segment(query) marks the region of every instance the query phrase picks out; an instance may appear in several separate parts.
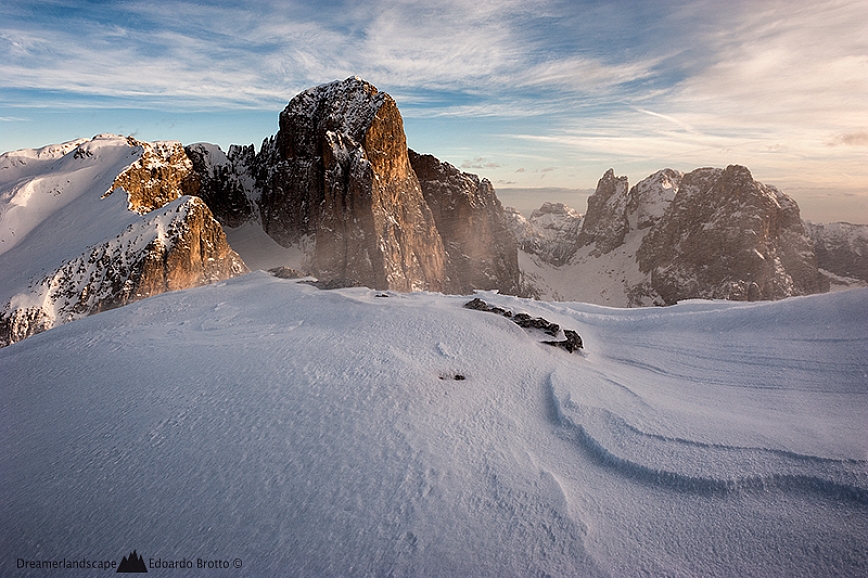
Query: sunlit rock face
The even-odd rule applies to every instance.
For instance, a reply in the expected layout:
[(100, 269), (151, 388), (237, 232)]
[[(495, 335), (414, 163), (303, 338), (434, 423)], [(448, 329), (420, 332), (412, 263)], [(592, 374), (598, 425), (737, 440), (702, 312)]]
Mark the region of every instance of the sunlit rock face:
[(315, 236), (315, 251), (312, 257), (312, 272), (319, 277), (353, 279), (371, 287), (403, 291), (420, 290), (443, 290), (446, 277), (446, 254), (431, 211), (423, 197), (418, 180), (410, 165), (402, 119), (393, 98), (360, 79), (352, 78), (306, 90), (294, 98), (280, 115), (280, 129), (276, 136), (266, 141), (257, 160), (256, 174), (262, 225), (271, 237), (285, 246), (298, 242), (305, 236)]
[(447, 259), (447, 277), (446, 290), (452, 293), (469, 294), (475, 289), (489, 290), (496, 289), (508, 294), (522, 294), (523, 290), (517, 254), (517, 244), (501, 204), (490, 182), (475, 175), (463, 172), (448, 163), (442, 162), (430, 155), (422, 155), (410, 150), (409, 155), (412, 167), (419, 180), (424, 198), (433, 213), (437, 229), (444, 243)]
[[(9, 273), (0, 287), (0, 346), (8, 345), (55, 326), (157, 294), (207, 284), (244, 273), (248, 270), (239, 256), (229, 247), (223, 229), (204, 202), (186, 194), (198, 191), (198, 178), (180, 143), (170, 141), (151, 143), (110, 135), (100, 135), (94, 139), (77, 141), (76, 146), (9, 153), (0, 157), (0, 165), (11, 180), (0, 184), (0, 213), (14, 216), (9, 225), (18, 227), (23, 240), (0, 252), (0, 268)], [(50, 195), (39, 194), (48, 185)]]
[(143, 142), (128, 136), (127, 141), (129, 145), (141, 150), (139, 158), (118, 175), (106, 196), (121, 188), (128, 194), (130, 210), (143, 214), (163, 206), (183, 195), (195, 195), (200, 185), (197, 173), (193, 169), (193, 165), (180, 143), (175, 141)]

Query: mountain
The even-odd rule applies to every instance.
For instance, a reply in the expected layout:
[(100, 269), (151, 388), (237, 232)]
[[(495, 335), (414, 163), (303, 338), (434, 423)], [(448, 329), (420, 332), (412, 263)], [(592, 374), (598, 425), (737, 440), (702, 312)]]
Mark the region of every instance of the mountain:
[(509, 226), (524, 253), (536, 256), (543, 262), (559, 267), (569, 262), (578, 248), (577, 239), (582, 227), (583, 216), (573, 209), (561, 203), (550, 203), (546, 202), (538, 209), (534, 210), (530, 218), (526, 219), (516, 210), (510, 207), (505, 208)]
[(198, 180), (180, 142), (149, 143), (108, 134), (58, 145), (0, 155), (0, 271), (5, 272), (0, 281), (0, 347), (60, 324), (160, 293), (222, 280), (248, 271), (238, 255), (228, 245), (222, 229), (201, 199), (189, 195), (197, 190)]
[(443, 290), (445, 278), (445, 252), (430, 209), (424, 200), (418, 180), (410, 165), (401, 116), (393, 99), (361, 79), (352, 78), (307, 90), (294, 97), (281, 114), (279, 132), (264, 144), (257, 159), (256, 173), (262, 226), (268, 235), (284, 246), (297, 243), (306, 236), (315, 239), (310, 271), (319, 277), (352, 279), (370, 287), (403, 290)]
[(431, 209), (446, 252), (447, 293), (469, 294), (476, 290), (498, 290), (507, 294), (522, 295), (526, 293), (518, 264), (517, 244), (509, 228), (507, 217), (491, 183), (473, 174), (463, 172), (431, 155), (417, 153), (410, 149), (409, 154), (411, 165), (419, 180), (424, 199)]
[[(704, 168), (685, 173), (664, 168), (629, 189), (626, 177), (617, 177), (611, 169), (601, 178), (576, 235), (563, 235), (553, 240), (555, 248), (541, 250), (524, 244), (522, 267), (542, 296), (620, 306), (670, 305), (682, 300), (695, 298), (741, 300), (773, 299), (829, 291), (829, 279), (819, 271), (813, 244), (802, 223), (796, 202), (774, 187), (755, 181), (747, 168), (735, 165), (723, 169)], [(526, 225), (513, 215), (516, 230)]]
[(288, 266), (324, 280), (348, 280), (375, 288), (405, 291), (426, 290), (468, 294), (476, 289), (495, 289), (520, 295), (524, 290), (517, 261), (517, 245), (508, 231), (506, 217), (491, 183), (434, 158), (408, 150), (401, 115), (392, 97), (356, 76), (306, 90), (293, 98), (281, 114), (279, 133), (265, 140), (258, 154), (252, 154), (252, 147), (234, 148), (226, 155), (212, 145), (199, 144), (186, 147), (203, 182), (199, 193), (226, 227), (231, 242), (247, 261), (263, 268)]
[[(155, 297), (55, 328), (0, 351), (0, 543), (18, 559), (38, 560), (75, 553), (120, 561), (133, 547), (144, 558), (241, 560), (241, 569), (203, 571), (205, 575), (260, 576), (687, 576), (859, 576), (868, 563), (868, 463), (866, 370), (868, 293), (866, 289), (768, 302), (689, 302), (667, 308), (617, 309), (574, 303), (548, 303), (487, 292), (478, 296), (491, 306), (547, 320), (580, 333), (585, 349), (574, 353), (545, 345), (546, 333), (520, 327), (509, 318), (463, 307), (471, 297), (356, 289), (329, 291), (257, 273)], [(3, 576), (33, 576), (7, 559)]]
[(859, 225), (842, 222), (827, 224), (818, 224), (806, 222), (806, 229), (814, 244), (817, 257), (818, 266), (832, 278), (834, 283), (846, 286), (868, 283), (868, 225)]

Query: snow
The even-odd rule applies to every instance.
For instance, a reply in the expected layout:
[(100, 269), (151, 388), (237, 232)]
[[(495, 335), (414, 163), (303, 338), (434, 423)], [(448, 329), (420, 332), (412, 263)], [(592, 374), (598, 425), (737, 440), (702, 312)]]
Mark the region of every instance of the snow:
[[(595, 244), (579, 248), (567, 264), (557, 267), (523, 251), (519, 251), (519, 266), (525, 276), (538, 291), (540, 299), (560, 301), (574, 301), (598, 304), (613, 307), (627, 307), (635, 305), (635, 301), (641, 297), (631, 297), (631, 289), (649, 280), (648, 275), (641, 272), (635, 256), (647, 231), (629, 231), (623, 244), (604, 254), (597, 256)], [(651, 299), (645, 298), (648, 302), (641, 305), (652, 305)]]
[(119, 561), (134, 548), (147, 559), (242, 559), (240, 570), (195, 570), (196, 575), (245, 576), (856, 576), (868, 566), (868, 436), (868, 289), (762, 303), (690, 301), (662, 309), (619, 309), (576, 303), (543, 303), (488, 292), (478, 295), (490, 304), (544, 318), (581, 333), (587, 349), (576, 355), (538, 343), (548, 336), (522, 329), (502, 316), (462, 308), (468, 298), (426, 293), (401, 294), (357, 288), (326, 291), (257, 272), (214, 285), (162, 295), (55, 328), (0, 350), (0, 539), (7, 555), (0, 561), (3, 576), (31, 575), (14, 561), (89, 557)]
[[(102, 198), (122, 171), (141, 156), (141, 149), (130, 145), (124, 137), (113, 135), (100, 135), (90, 140), (81, 140), (37, 150), (26, 150), (0, 155), (0, 271), (17, 271), (16, 275), (0, 275), (0, 305), (17, 292), (26, 292), (27, 284), (34, 276), (52, 273), (67, 259), (79, 255), (87, 247), (105, 242), (107, 230), (121, 231), (142, 219), (128, 210), (126, 195), (112, 195)], [(15, 161), (27, 157), (26, 166)]]
[(279, 267), (287, 267), (302, 271), (309, 271), (314, 249), (315, 239), (311, 236), (302, 238), (299, 242), (288, 247), (284, 247), (269, 237), (258, 221), (248, 221), (238, 227), (232, 228), (224, 228), (229, 245), (240, 255), (250, 270), (267, 270)]

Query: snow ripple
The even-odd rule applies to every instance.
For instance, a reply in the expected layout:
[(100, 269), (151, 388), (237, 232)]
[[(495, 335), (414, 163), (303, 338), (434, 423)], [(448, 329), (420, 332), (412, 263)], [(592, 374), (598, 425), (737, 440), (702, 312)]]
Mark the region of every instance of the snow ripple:
[(868, 504), (868, 461), (851, 459), (831, 459), (771, 448), (716, 444), (645, 432), (611, 411), (577, 404), (558, 388), (556, 372), (549, 377), (547, 392), (551, 417), (583, 449), (600, 464), (616, 470), (623, 476), (643, 482), (684, 491), (708, 494), (777, 489), (792, 492), (814, 492), (830, 499)]

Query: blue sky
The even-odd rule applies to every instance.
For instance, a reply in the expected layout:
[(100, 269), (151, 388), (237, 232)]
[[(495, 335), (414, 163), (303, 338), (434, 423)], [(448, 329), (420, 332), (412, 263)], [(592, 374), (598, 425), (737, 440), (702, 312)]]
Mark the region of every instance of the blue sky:
[(50, 1), (0, 3), (0, 151), (34, 147), (104, 132), (131, 134), (146, 140), (256, 144), (277, 131), (278, 114), (293, 95), (311, 86), (357, 74), (393, 96), (403, 114), (409, 145), (492, 180), (504, 202), (526, 210), (546, 200), (563, 201), (584, 212), (587, 193), (610, 166), (633, 183), (664, 167), (687, 171), (703, 166), (747, 165), (757, 179), (777, 186), (798, 200), (806, 219), (868, 223), (868, 10), (862, 0), (680, 0), (664, 1), (612, 0), (427, 0), (191, 2), (155, 0), (136, 2)]

